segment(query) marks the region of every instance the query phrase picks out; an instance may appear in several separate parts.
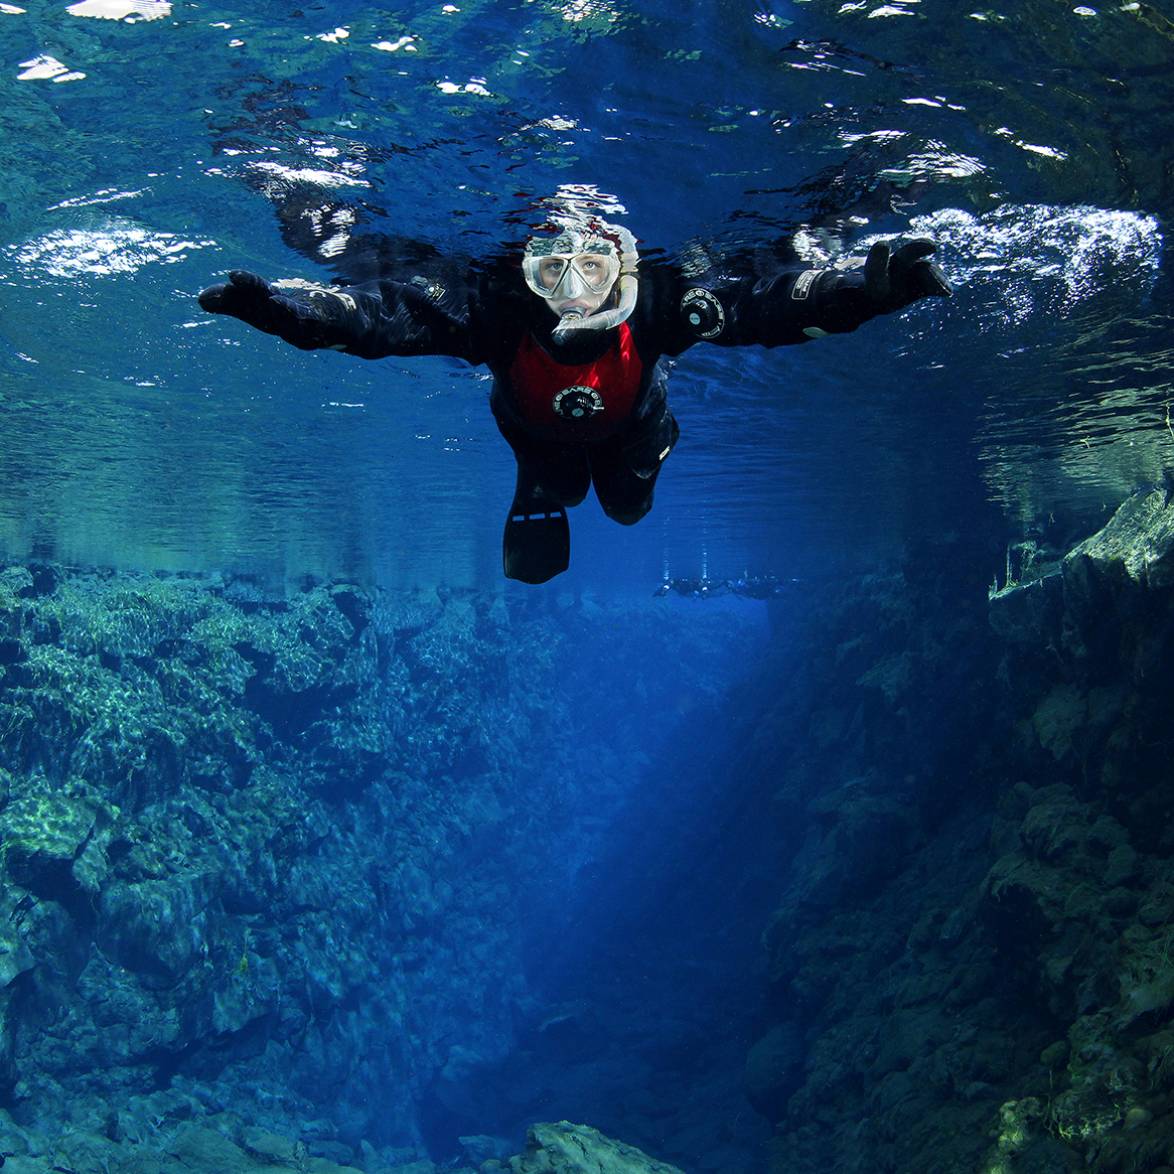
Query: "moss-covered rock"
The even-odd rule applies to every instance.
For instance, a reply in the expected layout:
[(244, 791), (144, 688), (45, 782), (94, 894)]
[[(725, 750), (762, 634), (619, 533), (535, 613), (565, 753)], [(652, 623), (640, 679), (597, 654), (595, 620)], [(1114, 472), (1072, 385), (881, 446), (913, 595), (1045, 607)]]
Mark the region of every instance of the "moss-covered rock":
[(69, 778), (56, 785), (38, 774), (24, 781), (0, 812), (0, 848), (5, 869), (14, 882), (38, 896), (77, 906), (81, 894), (96, 895), (109, 869), (104, 849), (109, 843), (121, 814), (98, 790), (79, 778)]
[[(990, 597), (989, 621), (1002, 642), (987, 673), (964, 626), (931, 643), (918, 631), (941, 623), (933, 599), (917, 598), (920, 613), (899, 639), (886, 621), (900, 610), (871, 606), (864, 584), (847, 591), (820, 636), (829, 671), (812, 651), (800, 670), (808, 709), (792, 704), (787, 727), (807, 733), (797, 750), (776, 739), (780, 833), (793, 869), (765, 936), (779, 1027), (801, 1014), (807, 1051), (800, 1079), (779, 1115), (772, 1167), (782, 1173), (923, 1169), (994, 1172), (1153, 1169), (1169, 1162), (1173, 1055), (1167, 1035), (1174, 994), (1170, 968), (1174, 841), (1169, 815), (1168, 725), (1174, 694), (1165, 668), (1174, 652), (1174, 511), (1162, 492), (1129, 500), (1099, 534)], [(844, 837), (863, 801), (891, 802), (903, 799), (898, 823), (856, 837), (859, 865)], [(891, 755), (885, 735), (901, 730), (922, 750), (922, 761)], [(826, 888), (836, 870), (865, 878), (859, 887)], [(854, 634), (840, 639), (837, 614), (855, 618)], [(942, 790), (933, 790), (935, 744), (919, 732), (934, 731)], [(969, 729), (960, 714), (982, 715)], [(756, 1044), (755, 1065), (770, 1053)]]
[[(508, 1047), (524, 994), (516, 904), (519, 878), (545, 889), (604, 839), (625, 791), (648, 766), (637, 751), (646, 734), (616, 698), (606, 761), (586, 761), (570, 696), (592, 689), (600, 660), (630, 657), (644, 693), (707, 690), (728, 640), (681, 620), (682, 675), (670, 683), (645, 670), (664, 651), (664, 618), (637, 611), (631, 653), (598, 638), (618, 622), (606, 608), (557, 610), (517, 622), (501, 598), (431, 592), (375, 596), (348, 583), (309, 587), (274, 599), (249, 581), (7, 568), (0, 569), (0, 1092), (23, 1129), (69, 1129), (129, 1146), (160, 1170), (194, 1157), (149, 1148), (183, 1124), (201, 1128), (228, 1107), (279, 1139), (329, 1112), (331, 1128), (310, 1138), (305, 1168), (359, 1154), (363, 1140), (396, 1147), (363, 1156), (369, 1170), (422, 1162), (417, 1103), (456, 1051), (492, 1060)], [(218, 1130), (253, 1161), (259, 1136)], [(676, 711), (671, 700), (656, 719), (667, 731)]]
[(67, 1128), (49, 1137), (18, 1128), (7, 1114), (0, 1112), (0, 1150), (5, 1156), (5, 1169), (24, 1174), (50, 1174), (67, 1170), (74, 1174), (271, 1174), (276, 1170), (289, 1170), (304, 1174), (373, 1174), (314, 1155), (304, 1141), (279, 1135), (224, 1117), (210, 1118), (207, 1124), (185, 1123), (169, 1132), (152, 1131), (151, 1137), (118, 1139), (102, 1134)]
[(611, 1174), (683, 1174), (678, 1168), (651, 1158), (636, 1148), (611, 1139), (589, 1126), (563, 1122), (534, 1125), (528, 1132), (526, 1146), (522, 1154), (510, 1159), (507, 1167), (511, 1174), (597, 1174), (600, 1170)]
[(1083, 612), (1085, 602), (1096, 593), (1082, 590), (1095, 579), (1106, 580), (1106, 586), (1120, 586), (1126, 581), (1156, 590), (1174, 587), (1174, 507), (1166, 490), (1158, 489), (1132, 495), (1117, 509), (1109, 522), (1097, 533), (1074, 547), (1062, 562), (1066, 580), (1071, 586), (1071, 603)]

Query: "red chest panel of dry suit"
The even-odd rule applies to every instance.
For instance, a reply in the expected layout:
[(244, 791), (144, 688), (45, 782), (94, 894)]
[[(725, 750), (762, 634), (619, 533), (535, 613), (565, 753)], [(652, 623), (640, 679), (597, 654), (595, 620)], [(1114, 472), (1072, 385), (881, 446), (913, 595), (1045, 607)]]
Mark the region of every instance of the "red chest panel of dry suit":
[(627, 323), (618, 326), (613, 343), (603, 355), (588, 363), (577, 365), (558, 363), (527, 333), (508, 372), (517, 414), (534, 432), (547, 438), (567, 442), (585, 442), (603, 439), (620, 431), (630, 417), (640, 389), (643, 367)]

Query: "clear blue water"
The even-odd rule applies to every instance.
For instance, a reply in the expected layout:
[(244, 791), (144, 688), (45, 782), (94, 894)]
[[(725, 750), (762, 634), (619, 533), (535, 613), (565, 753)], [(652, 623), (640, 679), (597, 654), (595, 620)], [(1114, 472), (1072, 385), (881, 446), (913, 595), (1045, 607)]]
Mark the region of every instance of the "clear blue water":
[[(487, 409), (488, 375), (444, 358), (366, 362), (333, 353), (305, 353), (198, 309), (196, 293), (231, 268), (327, 280), (333, 269), (283, 240), (276, 210), (293, 197), (315, 203), (339, 230), (403, 234), (461, 254), (494, 251), (540, 199), (572, 185), (607, 194), (646, 252), (760, 245), (798, 237), (818, 256), (910, 231), (936, 239), (956, 297), (870, 323), (853, 335), (771, 352), (694, 347), (674, 366), (670, 393), (683, 438), (660, 479), (654, 513), (633, 529), (610, 524), (592, 500), (572, 513), (573, 569), (549, 588), (509, 590), (538, 601), (567, 589), (646, 599), (663, 576), (757, 572), (810, 581), (866, 570), (953, 535), (1054, 540), (1089, 532), (1135, 487), (1164, 480), (1174, 461), (1169, 219), (1173, 210), (1174, 5), (1016, 0), (997, 7), (948, 0), (610, 3), (600, 0), (370, 4), (185, 3), (180, 0), (20, 0), (0, 7), (0, 556), (149, 570), (250, 571), (279, 580), (354, 576), (382, 586), (501, 586), (500, 536), (514, 465)], [(566, 1032), (597, 1031), (575, 1008), (581, 995), (614, 1030), (559, 1088), (505, 1105), (472, 1081), (464, 1105), (423, 1105), (421, 1126), (436, 1156), (449, 1156), (462, 1129), (516, 1130), (522, 1110), (574, 1114), (662, 1151), (751, 1171), (767, 1125), (747, 1111), (738, 1088), (762, 961), (758, 940), (771, 892), (724, 894), (723, 853), (744, 859), (757, 823), (738, 803), (770, 791), (770, 778), (751, 778), (741, 798), (709, 764), (734, 750), (695, 697), (647, 722), (640, 703), (671, 693), (663, 680), (640, 696), (622, 673), (631, 662), (660, 668), (661, 628), (647, 644), (583, 670), (582, 693), (603, 685), (615, 713), (582, 712), (585, 783), (595, 783), (595, 745), (643, 731), (650, 779), (624, 778), (623, 825), (567, 891), (601, 900), (600, 911), (574, 910), (583, 945), (542, 973), (544, 921), (535, 913), (530, 980), (568, 1007)], [(656, 1118), (651, 1094), (633, 1107), (628, 1027), (651, 1007), (686, 1025), (698, 1004), (709, 1014), (709, 1039), (663, 1033), (664, 1052), (639, 1057), (639, 1073), (680, 1071), (672, 1118)], [(741, 666), (692, 665), (718, 698)], [(608, 880), (645, 896), (614, 920)], [(969, 554), (1001, 579), (1005, 552), (998, 542)], [(711, 760), (669, 740), (678, 724), (708, 746)], [(584, 1039), (553, 1033), (547, 1060), (584, 1048)], [(738, 1157), (714, 1158), (714, 1120)], [(694, 1100), (713, 1117), (682, 1137)], [(695, 603), (669, 599), (675, 626)], [(818, 226), (848, 217), (848, 230), (828, 236)], [(726, 971), (704, 965), (720, 940)], [(746, 641), (746, 612), (725, 599)]]
[(1172, 23), (1168, 5), (1019, 3), (1001, 9), (947, 2), (622, 5), (599, 2), (278, 5), (93, 0), (4, 5), (0, 15), (3, 174), (0, 179), (1, 546), (80, 562), (183, 569), (246, 568), (282, 575), (362, 573), (382, 583), (497, 583), (501, 518), (512, 486), (512, 462), (486, 411), (486, 374), (446, 359), (369, 363), (332, 354), (305, 354), (198, 310), (193, 294), (230, 267), (327, 279), (330, 270), (283, 244), (272, 207), (295, 186), (357, 214), (362, 229), (403, 234), (466, 253), (491, 249), (534, 201), (572, 183), (611, 194), (645, 250), (776, 240), (836, 212), (859, 215), (843, 247), (862, 251), (871, 237), (915, 230), (935, 236), (958, 295), (813, 346), (742, 354), (697, 346), (679, 361), (671, 386), (684, 440), (664, 472), (654, 514), (631, 532), (607, 523), (593, 500), (575, 513), (572, 586), (644, 588), (663, 574), (794, 573), (877, 561), (917, 533), (961, 527), (984, 500), (1005, 513), (1011, 536), (1100, 514), (1139, 484), (1160, 479), (1174, 454), (1166, 413), (1170, 340), (1163, 222), (1168, 214)]

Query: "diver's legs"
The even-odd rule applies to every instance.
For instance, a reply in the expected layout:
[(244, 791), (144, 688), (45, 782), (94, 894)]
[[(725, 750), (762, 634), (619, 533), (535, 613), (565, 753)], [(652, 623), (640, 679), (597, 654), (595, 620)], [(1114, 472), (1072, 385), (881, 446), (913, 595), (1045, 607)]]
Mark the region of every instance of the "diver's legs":
[(544, 583), (569, 567), (570, 537), (565, 507), (581, 503), (590, 486), (590, 473), (583, 448), (563, 445), (543, 445), (523, 436), (512, 435), (503, 428), (503, 434), (513, 447), (517, 461), (517, 477), (515, 491), (503, 532), (503, 564), (506, 577), (532, 584)]
[(679, 427), (666, 407), (633, 433), (605, 441), (590, 448), (588, 455), (591, 476), (601, 506), (608, 517), (624, 525), (632, 525), (641, 520), (652, 508), (655, 485), (664, 461), (679, 437)]
[(617, 464), (597, 462), (592, 460), (592, 470), (597, 496), (604, 513), (613, 520), (624, 525), (633, 525), (642, 519), (652, 508), (656, 474), (647, 479), (639, 477), (621, 463)]

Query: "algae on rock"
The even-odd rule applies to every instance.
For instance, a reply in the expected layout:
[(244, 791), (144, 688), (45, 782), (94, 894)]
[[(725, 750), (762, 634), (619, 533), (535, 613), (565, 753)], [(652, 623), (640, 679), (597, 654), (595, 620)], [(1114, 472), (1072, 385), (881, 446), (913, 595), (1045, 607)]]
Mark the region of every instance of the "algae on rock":
[(507, 1171), (511, 1174), (598, 1174), (601, 1170), (611, 1174), (684, 1174), (678, 1168), (652, 1158), (635, 1148), (607, 1137), (592, 1127), (564, 1122), (536, 1124), (529, 1130), (525, 1150), (504, 1165), (490, 1161), (481, 1167), (483, 1171)]

